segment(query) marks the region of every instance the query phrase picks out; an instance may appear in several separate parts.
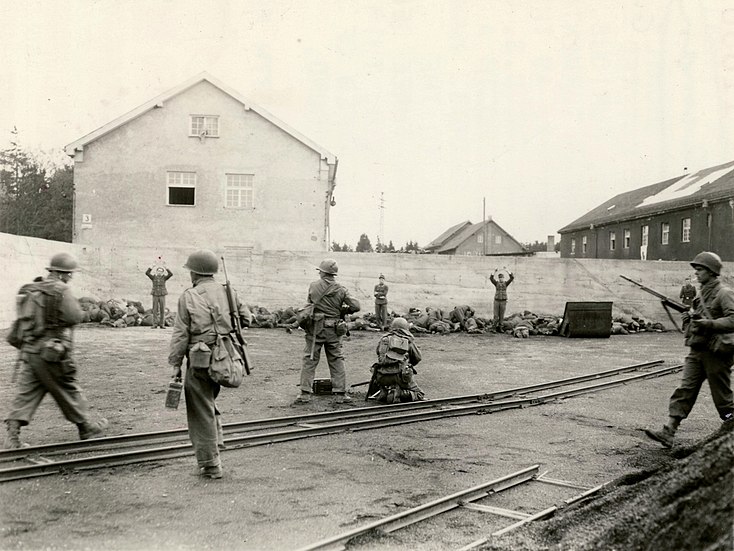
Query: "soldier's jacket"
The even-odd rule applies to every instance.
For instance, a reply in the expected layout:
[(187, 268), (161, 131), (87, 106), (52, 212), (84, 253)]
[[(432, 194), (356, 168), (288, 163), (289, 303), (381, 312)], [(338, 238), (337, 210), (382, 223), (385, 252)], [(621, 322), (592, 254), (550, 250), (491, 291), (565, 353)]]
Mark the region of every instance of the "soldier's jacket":
[(509, 274), (509, 277), (507, 281), (500, 281), (494, 278), (493, 274), (490, 275), (490, 280), (496, 289), (494, 300), (508, 300), (507, 287), (513, 282), (514, 278), (514, 274)]
[(51, 277), (35, 284), (46, 292), (46, 306), (44, 314), (46, 319), (45, 327), (42, 335), (34, 340), (24, 342), (22, 349), (23, 352), (36, 354), (47, 340), (56, 338), (61, 340), (65, 345), (67, 350), (71, 352), (72, 344), (71, 328), (81, 322), (83, 317), (83, 312), (77, 299), (73, 294), (69, 286), (61, 280)]
[[(340, 284), (335, 282), (333, 277), (325, 276), (310, 284), (307, 301), (310, 304), (314, 304), (314, 314), (322, 313), (325, 318), (338, 318), (342, 312), (342, 304), (345, 304), (344, 313), (349, 314), (360, 311), (361, 306), (358, 300), (351, 296), (346, 288)], [(312, 297), (319, 297), (326, 289), (329, 289), (325, 295), (315, 304)]]
[(166, 274), (160, 275), (152, 273), (152, 269), (149, 267), (146, 272), (146, 275), (152, 280), (153, 284), (151, 295), (156, 296), (163, 296), (167, 295), (166, 282), (169, 279), (173, 276), (173, 274), (170, 269), (166, 268)]
[[(701, 294), (693, 301), (694, 315), (704, 319), (713, 318), (713, 328), (705, 333), (694, 334), (689, 323), (686, 328), (686, 337), (685, 344), (694, 348), (699, 348), (707, 346), (712, 333), (734, 332), (734, 291), (722, 285), (718, 279), (714, 279), (701, 286)], [(703, 299), (709, 316), (701, 304)]]
[[(225, 287), (210, 277), (204, 277), (196, 282), (193, 287), (186, 289), (179, 298), (177, 313), (170, 345), (169, 364), (175, 366), (180, 366), (190, 346), (197, 342), (204, 342), (210, 346), (214, 344), (217, 334), (226, 334), (232, 331), (232, 325)], [(237, 315), (246, 319), (248, 326), (252, 318), (249, 308), (239, 300), (237, 293), (233, 290), (235, 303), (238, 311)]]
[(374, 287), (375, 304), (378, 305), (383, 304), (387, 304), (387, 299), (386, 297), (389, 289), (386, 284), (380, 283)]

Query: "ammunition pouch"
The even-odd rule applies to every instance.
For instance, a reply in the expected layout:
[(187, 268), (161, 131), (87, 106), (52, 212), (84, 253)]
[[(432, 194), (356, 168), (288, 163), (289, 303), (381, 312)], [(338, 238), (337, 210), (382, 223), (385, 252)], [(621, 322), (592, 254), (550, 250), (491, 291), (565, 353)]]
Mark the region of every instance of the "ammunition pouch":
[(348, 326), (346, 321), (342, 320), (338, 320), (338, 321), (335, 326), (335, 329), (337, 336), (343, 336), (347, 334), (348, 332)]
[(193, 345), (189, 351), (189, 366), (193, 368), (209, 368), (211, 362), (212, 352), (209, 346), (203, 342), (198, 342)]
[(64, 342), (57, 338), (53, 338), (45, 341), (40, 348), (39, 352), (42, 359), (49, 363), (60, 363), (67, 357), (67, 348)]

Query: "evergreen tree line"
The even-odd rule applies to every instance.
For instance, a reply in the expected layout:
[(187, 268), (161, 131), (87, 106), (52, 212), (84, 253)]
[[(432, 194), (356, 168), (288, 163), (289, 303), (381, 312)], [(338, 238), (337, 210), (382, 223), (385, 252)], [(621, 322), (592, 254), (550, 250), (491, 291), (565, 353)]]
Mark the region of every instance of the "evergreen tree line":
[(332, 243), (331, 250), (339, 252), (366, 252), (389, 253), (417, 253), (421, 252), (417, 242), (409, 241), (399, 249), (396, 249), (391, 239), (387, 245), (381, 243), (379, 237), (376, 245), (373, 247), (367, 234), (363, 233), (360, 237), (358, 242), (354, 248), (345, 243), (341, 245), (335, 241)]
[(60, 166), (50, 165), (38, 156), (22, 148), (18, 142), (18, 132), (15, 128), (11, 133), (10, 147), (0, 150), (0, 232), (59, 241), (72, 242), (73, 203), (73, 168), (69, 166)]

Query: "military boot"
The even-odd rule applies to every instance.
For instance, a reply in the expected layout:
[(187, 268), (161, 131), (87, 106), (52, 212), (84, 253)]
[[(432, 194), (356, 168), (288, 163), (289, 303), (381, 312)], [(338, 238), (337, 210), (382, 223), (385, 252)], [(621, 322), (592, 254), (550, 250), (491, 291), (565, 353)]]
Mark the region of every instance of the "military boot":
[(16, 420), (6, 420), (7, 429), (7, 433), (4, 442), (4, 449), (15, 449), (19, 448), (24, 447), (20, 440), (20, 431), (21, 425), (20, 421)]
[(674, 445), (675, 431), (667, 425), (664, 425), (662, 429), (658, 431), (650, 429), (645, 429), (645, 434), (650, 438), (658, 442), (664, 446), (662, 447), (670, 448)]
[(98, 421), (92, 422), (86, 422), (78, 424), (79, 436), (81, 440), (84, 440), (101, 436), (106, 428), (108, 427), (108, 420), (103, 418)]

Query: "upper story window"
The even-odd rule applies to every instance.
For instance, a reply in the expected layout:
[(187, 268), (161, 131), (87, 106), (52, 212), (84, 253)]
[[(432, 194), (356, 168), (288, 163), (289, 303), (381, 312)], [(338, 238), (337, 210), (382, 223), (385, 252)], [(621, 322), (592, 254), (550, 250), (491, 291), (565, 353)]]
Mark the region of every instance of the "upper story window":
[(225, 206), (229, 208), (254, 208), (254, 174), (231, 174), (226, 174), (225, 197)]
[(614, 232), (609, 232), (609, 250), (613, 251), (614, 250), (616, 249), (616, 233)]
[(484, 239), (484, 237), (482, 233), (478, 233), (477, 236), (477, 243), (483, 243)]
[(502, 236), (500, 235), (496, 235), (495, 238), (495, 244), (499, 244), (498, 245), (502, 243)]
[(625, 229), (624, 232), (624, 238), (623, 245), (625, 249), (629, 249), (630, 247), (631, 237), (631, 233), (629, 229)]
[(196, 172), (167, 172), (167, 205), (175, 205), (195, 206), (196, 176)]
[(190, 136), (201, 137), (219, 137), (219, 116), (211, 115), (190, 115)]
[(691, 219), (689, 218), (682, 219), (681, 232), (681, 242), (690, 242), (691, 232)]
[(571, 253), (572, 255), (575, 254), (576, 248), (576, 240), (577, 239), (573, 238), (571, 240)]
[(661, 224), (661, 245), (665, 245), (669, 244), (670, 224), (666, 222), (665, 222)]

